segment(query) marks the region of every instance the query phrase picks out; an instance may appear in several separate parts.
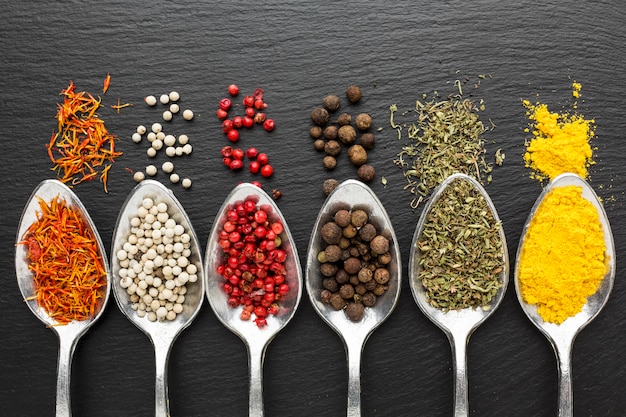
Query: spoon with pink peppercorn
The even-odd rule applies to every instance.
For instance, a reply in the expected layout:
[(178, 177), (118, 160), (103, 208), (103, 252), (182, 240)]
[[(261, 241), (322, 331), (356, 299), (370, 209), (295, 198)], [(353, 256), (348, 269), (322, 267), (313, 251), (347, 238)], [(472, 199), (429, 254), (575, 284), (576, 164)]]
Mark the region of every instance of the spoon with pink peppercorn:
[[(367, 185), (357, 180), (345, 180), (327, 198), (319, 212), (309, 244), (306, 271), (306, 284), (310, 300), (317, 313), (341, 338), (346, 349), (348, 364), (348, 392), (347, 417), (357, 417), (361, 416), (360, 379), (361, 356), (365, 343), (374, 330), (386, 320), (397, 304), (401, 287), (401, 259), (396, 237), (390, 220), (381, 202)], [(324, 292), (325, 288), (324, 283), (326, 276), (321, 269), (329, 263), (327, 259), (320, 263), (320, 254), (327, 252), (324, 247), (323, 230), (326, 224), (336, 221), (338, 211), (354, 213), (358, 211), (366, 213), (368, 217), (367, 224), (374, 226), (377, 235), (384, 237), (388, 244), (386, 255), (389, 261), (385, 265), (388, 275), (384, 293), (377, 296), (373, 305), (362, 308), (365, 303), (355, 299), (343, 308), (338, 309), (325, 298)], [(351, 308), (356, 306), (360, 308), (363, 316), (357, 317), (351, 315)], [(346, 268), (347, 259), (342, 266)], [(359, 230), (366, 229), (364, 224)]]
[(249, 416), (260, 417), (264, 415), (262, 374), (264, 358), (267, 347), (280, 330), (284, 328), (294, 315), (300, 301), (302, 290), (302, 273), (296, 247), (284, 217), (273, 199), (258, 186), (248, 183), (242, 183), (235, 187), (227, 197), (217, 214), (208, 240), (205, 258), (206, 293), (210, 306), (221, 323), (239, 337), (247, 347), (249, 368)]

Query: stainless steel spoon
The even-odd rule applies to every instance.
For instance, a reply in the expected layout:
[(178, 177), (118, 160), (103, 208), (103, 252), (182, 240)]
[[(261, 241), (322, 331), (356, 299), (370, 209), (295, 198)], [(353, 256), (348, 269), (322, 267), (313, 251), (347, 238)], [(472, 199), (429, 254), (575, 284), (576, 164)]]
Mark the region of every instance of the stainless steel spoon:
[(464, 174), (453, 174), (443, 181), (433, 193), (423, 211), (416, 228), (410, 253), (408, 272), (410, 277), (409, 282), (415, 301), (424, 314), (444, 332), (448, 338), (453, 352), (453, 367), (455, 371), (454, 386), (454, 415), (460, 417), (469, 416), (467, 364), (467, 346), (470, 337), (477, 327), (493, 314), (505, 295), (508, 279), (509, 267), (508, 254), (504, 232), (500, 227), (500, 235), (502, 244), (504, 267), (500, 277), (502, 285), (487, 308), (466, 308), (458, 310), (445, 311), (431, 306), (426, 298), (425, 291), (419, 279), (421, 268), (419, 264), (420, 254), (417, 243), (424, 229), (428, 214), (448, 186), (457, 179), (468, 181), (484, 196), (496, 222), (499, 220), (495, 207), (483, 187), (474, 179)]
[[(155, 384), (155, 417), (170, 416), (167, 382), (167, 369), (169, 356), (173, 343), (182, 331), (190, 325), (200, 310), (204, 297), (204, 284), (201, 249), (195, 232), (182, 206), (171, 191), (159, 182), (152, 180), (144, 180), (135, 187), (127, 198), (119, 214), (113, 237), (111, 257), (112, 261), (111, 270), (114, 278), (113, 289), (117, 305), (133, 324), (141, 330), (150, 338), (155, 350), (156, 379)], [(125, 289), (121, 287), (119, 274), (120, 266), (115, 254), (122, 248), (130, 233), (131, 226), (130, 222), (132, 218), (136, 216), (144, 198), (151, 198), (155, 204), (164, 203), (168, 204), (168, 213), (170, 217), (183, 226), (190, 236), (191, 254), (189, 261), (197, 267), (198, 278), (196, 282), (186, 284), (187, 290), (182, 313), (173, 321), (149, 321), (147, 317), (139, 317), (136, 311), (132, 309), (132, 303)]]
[[(381, 202), (367, 185), (355, 180), (345, 180), (327, 198), (320, 210), (309, 242), (306, 270), (306, 285), (310, 300), (317, 313), (341, 338), (345, 346), (348, 360), (348, 392), (347, 417), (357, 417), (361, 415), (361, 401), (360, 370), (362, 352), (366, 341), (372, 333), (391, 313), (397, 304), (401, 287), (401, 257), (394, 230), (390, 220)], [(370, 221), (380, 233), (389, 238), (392, 261), (388, 267), (391, 276), (387, 293), (380, 297), (373, 307), (366, 308), (364, 317), (358, 322), (351, 321), (343, 311), (336, 311), (332, 306), (321, 301), (320, 294), (323, 289), (319, 263), (317, 257), (322, 248), (321, 229), (324, 224), (332, 219), (335, 213), (341, 209), (364, 209), (370, 215)]]
[(110, 274), (106, 252), (96, 228), (86, 209), (74, 192), (58, 180), (44, 180), (36, 187), (24, 209), (19, 225), (17, 236), (18, 243), (22, 240), (27, 230), (37, 219), (40, 198), (48, 203), (57, 197), (66, 201), (69, 206), (80, 212), (87, 226), (92, 232), (98, 243), (98, 251), (107, 274), (107, 284), (104, 290), (104, 296), (98, 304), (91, 319), (81, 321), (73, 321), (65, 325), (61, 325), (47, 314), (38, 304), (34, 298), (35, 290), (32, 271), (29, 270), (28, 251), (24, 245), (16, 244), (15, 259), (16, 274), (21, 293), (26, 303), (30, 309), (42, 322), (55, 331), (58, 336), (60, 344), (58, 360), (56, 404), (56, 417), (71, 416), (71, 406), (70, 385), (72, 357), (79, 339), (102, 314), (110, 293)]
[[(285, 327), (294, 315), (300, 301), (302, 289), (302, 272), (296, 247), (287, 224), (281, 212), (271, 197), (260, 188), (250, 183), (242, 183), (235, 187), (227, 197), (217, 214), (208, 240), (205, 258), (206, 293), (211, 307), (222, 324), (235, 334), (243, 341), (247, 348), (249, 367), (249, 416), (260, 417), (264, 416), (262, 371), (265, 354), (267, 347), (280, 330)], [(267, 317), (267, 325), (259, 329), (252, 320), (244, 321), (239, 318), (243, 307), (232, 308), (228, 303), (228, 297), (223, 288), (224, 279), (216, 271), (223, 258), (218, 236), (226, 220), (226, 212), (234, 207), (237, 202), (243, 202), (249, 196), (256, 200), (258, 205), (271, 207), (270, 220), (280, 220), (284, 227), (281, 248), (287, 253), (285, 281), (291, 289), (288, 295), (280, 301), (280, 312), (276, 316), (271, 315)]]
[[(609, 222), (603, 207), (594, 191), (586, 181), (576, 174), (567, 173), (555, 177), (546, 187), (535, 203), (526, 222), (518, 248), (517, 255), (518, 264), (516, 266), (514, 279), (518, 300), (525, 313), (531, 321), (549, 340), (555, 352), (558, 363), (559, 386), (558, 417), (571, 417), (573, 413), (573, 403), (571, 365), (571, 359), (573, 343), (578, 334), (590, 321), (594, 319), (606, 304), (613, 286), (615, 271), (615, 247)], [(537, 311), (537, 306), (526, 303), (522, 298), (518, 278), (519, 257), (524, 244), (526, 233), (532, 219), (539, 206), (547, 194), (555, 188), (571, 185), (582, 187), (582, 196), (592, 203), (597, 211), (603, 228), (606, 251), (609, 260), (607, 272), (595, 294), (589, 297), (581, 312), (574, 316), (569, 318), (559, 325), (543, 321)]]

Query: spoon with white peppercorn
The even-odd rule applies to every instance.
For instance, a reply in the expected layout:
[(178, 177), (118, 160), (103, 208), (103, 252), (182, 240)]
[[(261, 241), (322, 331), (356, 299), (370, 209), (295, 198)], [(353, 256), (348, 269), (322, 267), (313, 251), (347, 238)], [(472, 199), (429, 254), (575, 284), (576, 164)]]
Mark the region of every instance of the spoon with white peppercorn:
[(156, 363), (155, 412), (156, 417), (169, 416), (169, 405), (167, 383), (167, 367), (171, 347), (182, 330), (189, 326), (200, 310), (204, 296), (204, 282), (200, 246), (194, 230), (182, 206), (170, 190), (157, 181), (145, 180), (136, 186), (127, 198), (119, 214), (113, 236), (111, 272), (114, 278), (113, 289), (116, 301), (120, 309), (132, 323), (148, 335), (154, 347)]
[[(391, 313), (397, 304), (401, 287), (401, 269), (400, 252), (391, 222), (381, 202), (367, 185), (357, 180), (346, 180), (337, 186), (327, 198), (320, 210), (309, 242), (306, 271), (306, 285), (310, 300), (317, 313), (341, 338), (346, 349), (348, 364), (348, 394), (347, 417), (357, 417), (361, 415), (360, 380), (361, 355), (366, 341), (372, 333)], [(389, 258), (385, 266), (386, 274), (384, 292), (377, 296), (372, 306), (364, 307), (365, 300), (361, 299), (338, 306), (326, 299), (324, 282), (327, 272), (323, 271), (329, 263), (327, 258), (320, 262), (320, 254), (328, 252), (323, 248), (324, 244), (325, 225), (332, 223), (335, 215), (338, 211), (364, 212), (368, 217), (368, 224), (373, 225), (380, 237), (387, 241), (385, 255)], [(344, 262), (343, 268), (349, 268), (346, 263), (368, 262), (361, 258), (352, 257)], [(358, 314), (354, 316), (354, 310), (358, 310)]]

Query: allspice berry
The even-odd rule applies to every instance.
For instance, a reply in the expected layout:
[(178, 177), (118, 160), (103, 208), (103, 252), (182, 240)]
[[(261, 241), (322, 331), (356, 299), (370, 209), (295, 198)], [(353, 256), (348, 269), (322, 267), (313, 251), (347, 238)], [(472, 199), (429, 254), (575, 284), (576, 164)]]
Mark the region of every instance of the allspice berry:
[(356, 116), (355, 121), (355, 127), (361, 131), (365, 131), (367, 130), (371, 127), (372, 121), (372, 119), (370, 115), (366, 113), (361, 113)]
[(330, 125), (324, 128), (322, 133), (325, 139), (331, 140), (335, 140), (337, 138), (338, 132), (338, 127), (334, 125)]
[(364, 226), (367, 222), (369, 217), (366, 211), (361, 209), (357, 209), (351, 212), (351, 224), (358, 228)]
[(326, 169), (331, 170), (333, 170), (336, 166), (336, 158), (330, 155), (328, 155), (324, 157), (323, 161), (323, 165)]
[(340, 154), (341, 150), (341, 145), (338, 141), (334, 140), (330, 140), (324, 145), (324, 150), (326, 154), (332, 156), (336, 156)]
[(335, 111), (339, 108), (340, 104), (340, 100), (338, 96), (334, 95), (329, 95), (323, 98), (323, 105), (328, 111), (333, 112)]
[(362, 93), (360, 87), (356, 85), (352, 85), (348, 87), (346, 91), (346, 95), (349, 101), (354, 104), (355, 103), (359, 102), (362, 97)]
[(327, 222), (322, 226), (321, 231), (321, 236), (324, 241), (325, 242), (330, 245), (338, 244), (340, 239), (342, 235), (342, 228), (334, 222)]
[(341, 142), (346, 145), (350, 145), (354, 143), (356, 139), (356, 130), (350, 125), (344, 125), (339, 128), (338, 133), (338, 137)]
[(337, 245), (328, 245), (324, 250), (327, 262), (336, 262), (340, 260), (343, 252), (341, 248)]
[(355, 321), (360, 321), (362, 318), (364, 314), (365, 310), (365, 306), (361, 303), (353, 302), (349, 302), (346, 308), (346, 314), (350, 320)]
[(374, 253), (374, 254), (378, 255), (379, 254), (383, 254), (389, 251), (389, 240), (383, 236), (381, 235), (377, 235), (370, 243), (370, 247)]
[(375, 173), (375, 169), (372, 165), (366, 164), (362, 164), (359, 168), (357, 172), (358, 177), (363, 181), (366, 182), (371, 182), (375, 177), (376, 171)]
[(389, 281), (390, 277), (389, 271), (385, 268), (379, 268), (374, 271), (374, 277), (375, 281), (379, 284), (385, 284)]
[(377, 235), (377, 231), (375, 226), (370, 223), (368, 223), (364, 225), (359, 230), (359, 235), (362, 240), (366, 242), (370, 241)]
[(364, 147), (364, 148), (369, 150), (374, 148), (375, 144), (375, 137), (373, 133), (371, 133), (367, 132), (362, 134), (359, 140), (359, 144)]
[(358, 273), (358, 272), (361, 268), (361, 261), (357, 258), (353, 257), (349, 257), (344, 263), (344, 270), (350, 275), (354, 275)]
[(377, 299), (376, 295), (370, 292), (368, 292), (363, 295), (362, 300), (362, 304), (366, 307), (370, 307), (374, 306), (377, 300)]
[(329, 195), (330, 195), (339, 184), (338, 180), (330, 178), (324, 181), (322, 188), (323, 193), (328, 196)]
[(349, 225), (351, 221), (351, 212), (345, 209), (341, 209), (336, 212), (334, 216), (335, 223), (337, 223), (341, 228), (345, 227)]
[(346, 300), (342, 298), (340, 294), (338, 292), (331, 294), (330, 302), (332, 306), (335, 310), (341, 310), (346, 306), (347, 302)]
[(328, 111), (324, 108), (320, 107), (314, 109), (311, 113), (311, 118), (314, 124), (318, 126), (324, 126), (328, 123), (329, 119), (329, 115)]
[(350, 114), (346, 113), (341, 113), (343, 114), (340, 114), (337, 120), (337, 124), (341, 126), (348, 125), (350, 124), (352, 119)]
[(356, 166), (361, 166), (367, 162), (367, 153), (365, 149), (360, 145), (357, 144), (352, 146), (348, 149), (348, 155), (351, 162)]
[(325, 147), (326, 143), (321, 139), (316, 139), (313, 144), (315, 150), (319, 151), (323, 151)]
[(315, 126), (311, 127), (309, 132), (311, 137), (314, 139), (317, 139), (321, 137), (323, 132), (321, 127), (319, 126)]

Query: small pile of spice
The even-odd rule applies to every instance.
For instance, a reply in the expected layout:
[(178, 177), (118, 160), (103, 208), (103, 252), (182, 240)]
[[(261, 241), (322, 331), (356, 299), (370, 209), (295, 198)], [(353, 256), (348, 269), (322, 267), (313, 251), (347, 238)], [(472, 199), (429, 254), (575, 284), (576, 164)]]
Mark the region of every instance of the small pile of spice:
[[(63, 103), (58, 104), (57, 118), (57, 129), (53, 134), (47, 146), (48, 155), (54, 165), (52, 170), (57, 172), (58, 179), (73, 186), (85, 181), (95, 179), (98, 175), (106, 193), (108, 172), (115, 158), (119, 157), (122, 153), (115, 150), (116, 137), (108, 131), (103, 120), (96, 113), (101, 105), (101, 99), (97, 98), (86, 92), (77, 92), (74, 84), (71, 80), (69, 86), (60, 92), (64, 98)], [(107, 92), (110, 82), (110, 76), (106, 77), (103, 92)]]
[(280, 301), (292, 291), (287, 281), (286, 264), (288, 253), (282, 244), (285, 237), (283, 224), (267, 205), (258, 205), (253, 197), (247, 197), (244, 201), (237, 203), (226, 212), (224, 222), (218, 235), (219, 245), (222, 250), (222, 262), (218, 264), (216, 272), (224, 278), (223, 289), (228, 297), (228, 305), (233, 308), (243, 306), (240, 316), (241, 320), (248, 321), (254, 315), (254, 324), (261, 329), (266, 326), (268, 317), (280, 313)]
[[(340, 109), (341, 99), (335, 95), (326, 95), (322, 101), (322, 106), (314, 108), (311, 112), (311, 120), (313, 125), (308, 132), (314, 141), (313, 146), (317, 151), (324, 152), (323, 165), (326, 170), (331, 171), (337, 167), (337, 159), (342, 152), (343, 147), (347, 147), (347, 155), (349, 160), (357, 169), (357, 177), (364, 182), (371, 182), (376, 176), (375, 168), (368, 161), (368, 151), (375, 147), (375, 136), (370, 130), (372, 123), (372, 118), (370, 114), (362, 112), (357, 114), (354, 119), (350, 113), (344, 112), (340, 113), (335, 120), (331, 120), (331, 116)], [(362, 91), (358, 85), (350, 85), (346, 91), (346, 97), (350, 105), (358, 104), (362, 97)], [(328, 196), (339, 182), (332, 178), (325, 181), (322, 190)]]
[(79, 211), (67, 205), (65, 200), (57, 197), (46, 203), (43, 199), (39, 199), (39, 209), (37, 220), (27, 230), (23, 239), (20, 243), (28, 247), (27, 254), (35, 285), (35, 293), (33, 297), (49, 316), (59, 324), (64, 325), (76, 320), (81, 321), (91, 318), (96, 312), (98, 304), (104, 296), (107, 283), (107, 275), (99, 249), (97, 240), (92, 231), (86, 224)]
[(188, 285), (193, 285), (198, 279), (197, 273), (201, 265), (192, 261), (191, 235), (185, 227), (174, 219), (167, 203), (155, 201), (147, 196), (142, 201), (135, 214), (130, 220), (130, 230), (125, 242), (115, 255), (120, 267), (118, 275), (120, 279), (118, 284), (125, 289), (131, 302), (131, 307), (139, 317), (146, 317), (150, 321), (174, 321), (183, 311)]
[[(531, 104), (528, 100), (524, 100), (523, 104), (527, 109), (527, 114), (531, 124), (533, 138), (526, 143), (526, 151), (524, 155), (525, 166), (533, 171), (530, 177), (540, 181), (549, 180), (565, 172), (571, 172), (587, 179), (589, 166), (593, 164), (593, 153), (590, 143), (595, 134), (595, 121), (591, 119), (586, 119), (581, 115), (549, 112), (547, 105), (539, 103)], [(573, 83), (573, 94), (574, 98), (579, 98), (581, 86), (579, 83)]]
[(496, 221), (483, 195), (468, 180), (456, 179), (446, 187), (439, 199), (432, 206), (417, 244), (420, 254), (419, 264), (421, 268), (418, 278), (424, 287), (427, 300), (432, 306), (446, 311), (467, 308), (484, 307), (488, 305), (501, 287), (502, 283), (500, 278), (504, 267), (503, 243), (500, 235), (501, 223)]
[[(402, 132), (406, 128), (408, 143), (405, 143), (394, 161), (395, 165), (401, 168), (407, 181), (405, 188), (413, 195), (410, 206), (414, 209), (444, 180), (453, 173), (463, 173), (471, 176), (482, 184), (491, 182), (492, 164), (485, 162), (485, 139), (484, 135), (487, 130), (480, 119), (478, 111), (485, 109), (482, 99), (478, 107), (473, 101), (462, 97), (461, 82), (456, 81), (460, 93), (438, 101), (436, 92), (434, 98), (425, 102), (417, 100), (414, 111), (417, 115), (417, 120), (409, 124), (397, 124), (395, 119), (398, 108), (395, 104), (390, 106), (390, 126), (398, 131), (398, 139), (402, 139)], [(502, 165), (505, 154), (498, 150), (495, 156), (496, 165)]]
[(545, 197), (537, 209), (528, 227), (520, 253), (518, 268), (518, 278), (522, 297), (525, 302), (537, 305), (539, 314), (544, 321), (559, 324), (580, 312), (587, 301), (588, 297), (596, 292), (608, 269), (608, 262), (602, 226), (596, 208), (582, 196), (582, 186), (565, 186), (553, 189)]
[(367, 308), (375, 305), (378, 298), (388, 292), (391, 276), (388, 267), (392, 259), (390, 251), (390, 240), (381, 234), (370, 220), (369, 215), (365, 210), (359, 209), (350, 210), (340, 209), (333, 216), (333, 220), (324, 224), (320, 230), (324, 248), (317, 254), (317, 259), (320, 264), (320, 272), (323, 278), (322, 283), (323, 288), (320, 297), (323, 302), (329, 304), (336, 310), (344, 310), (349, 319), (356, 322), (361, 320)]

